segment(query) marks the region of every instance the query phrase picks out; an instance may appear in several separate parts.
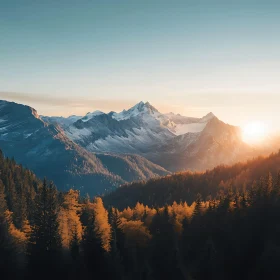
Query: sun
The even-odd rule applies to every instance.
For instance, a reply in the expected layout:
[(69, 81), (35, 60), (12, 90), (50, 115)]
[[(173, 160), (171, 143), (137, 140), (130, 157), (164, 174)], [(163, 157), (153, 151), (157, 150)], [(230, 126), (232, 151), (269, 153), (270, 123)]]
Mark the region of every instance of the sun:
[(249, 144), (254, 144), (261, 143), (267, 136), (267, 129), (264, 123), (259, 121), (256, 121), (248, 123), (243, 127), (242, 132), (243, 141)]

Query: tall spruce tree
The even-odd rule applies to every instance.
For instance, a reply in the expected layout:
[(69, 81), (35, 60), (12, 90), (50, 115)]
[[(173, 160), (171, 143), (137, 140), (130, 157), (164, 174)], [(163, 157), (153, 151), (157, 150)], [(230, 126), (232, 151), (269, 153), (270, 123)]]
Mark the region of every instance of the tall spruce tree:
[(59, 271), (59, 261), (61, 246), (61, 238), (59, 232), (58, 215), (57, 192), (55, 186), (51, 182), (48, 188), (47, 184), (46, 179), (44, 179), (43, 184), (38, 193), (36, 199), (35, 209), (33, 214), (32, 229), (30, 240), (29, 252), (30, 260), (30, 267), (36, 266), (46, 272), (46, 276), (50, 272), (45, 270), (47, 266), (55, 271)]
[(3, 183), (1, 179), (0, 180), (0, 216), (4, 217), (4, 214), (7, 208), (7, 205), (5, 197), (5, 188)]
[(111, 246), (110, 256), (111, 254), (111, 262), (113, 273), (114, 276), (116, 280), (122, 279), (124, 278), (124, 274), (123, 257), (126, 256), (125, 245), (124, 246), (125, 238), (124, 233), (121, 227), (121, 223), (118, 210), (115, 208), (111, 208), (109, 214), (109, 218), (112, 230)]
[(151, 244), (152, 256), (151, 261), (153, 273), (153, 277), (156, 279), (173, 279), (178, 271), (178, 261), (176, 253), (176, 248), (174, 240), (174, 230), (173, 226), (170, 222), (170, 217), (168, 212), (168, 208), (169, 207), (165, 206), (162, 212), (158, 210), (156, 215), (154, 217), (151, 226), (151, 232), (153, 236)]
[(193, 217), (200, 216), (202, 213), (202, 197), (200, 193), (199, 194), (198, 192), (197, 197), (195, 201), (195, 208), (193, 213)]
[(102, 240), (100, 235), (100, 231), (95, 230), (96, 216), (95, 218), (96, 212), (94, 211), (94, 207), (92, 203), (88, 202), (85, 207), (83, 215), (86, 225), (83, 236), (82, 241), (83, 261), (85, 265), (86, 272), (89, 278), (93, 278), (97, 275), (101, 275), (103, 279), (107, 279), (109, 273), (107, 264), (105, 256), (105, 250), (103, 247)]

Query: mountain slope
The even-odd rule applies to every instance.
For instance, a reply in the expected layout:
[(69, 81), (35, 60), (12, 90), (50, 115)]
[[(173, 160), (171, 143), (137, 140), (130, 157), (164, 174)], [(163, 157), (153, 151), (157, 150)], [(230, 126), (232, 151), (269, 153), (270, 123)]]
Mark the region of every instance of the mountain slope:
[(99, 158), (103, 164), (105, 166), (113, 173), (119, 176), (128, 182), (140, 180), (146, 180), (150, 178), (156, 177), (157, 175), (162, 176), (170, 173), (163, 168), (157, 165), (138, 155), (133, 155), (125, 154), (127, 155), (113, 154), (107, 154), (96, 154), (97, 158)]
[(97, 114), (86, 120), (82, 119), (77, 121), (66, 130), (66, 133), (68, 137), (91, 152), (102, 152), (125, 153), (133, 153), (140, 154), (145, 151), (152, 143), (163, 143), (168, 139), (173, 138), (173, 133), (167, 128), (162, 125), (155, 117), (161, 114), (149, 104), (141, 102), (129, 110), (118, 113), (112, 112), (108, 114)]
[(56, 117), (40, 116), (41, 119), (45, 122), (49, 124), (58, 125), (65, 129), (72, 124), (83, 117), (79, 116), (71, 115), (73, 116), (65, 117)]
[(203, 170), (211, 168), (219, 164), (229, 164), (242, 159), (246, 159), (253, 156), (253, 150), (242, 141), (240, 129), (237, 127), (226, 124), (214, 117), (213, 116), (206, 124), (204, 129), (200, 132), (189, 132), (185, 134), (177, 136), (166, 142), (165, 144), (152, 149), (145, 155), (148, 159), (172, 171), (179, 171), (188, 169), (193, 170)]
[(172, 204), (174, 200), (175, 202), (185, 201), (191, 204), (196, 198), (198, 193), (202, 194), (203, 199), (213, 199), (223, 193), (228, 191), (228, 188), (236, 189), (242, 191), (249, 191), (256, 181), (262, 177), (266, 177), (270, 171), (273, 177), (278, 179), (280, 184), (280, 173), (278, 174), (280, 170), (280, 152), (272, 154), (268, 157), (259, 157), (242, 163), (238, 163), (230, 166), (221, 165), (202, 173), (194, 172), (183, 172), (154, 179), (148, 181), (138, 182), (122, 186), (115, 191), (109, 194), (104, 197), (104, 202), (108, 205), (114, 206), (122, 209), (128, 206), (133, 207), (138, 202), (151, 206), (153, 205), (162, 206), (166, 204)]
[(100, 160), (68, 139), (59, 128), (53, 125), (48, 125), (41, 120), (35, 110), (30, 107), (8, 102), (0, 101), (0, 117), (1, 121), (0, 126), (1, 133), (0, 138), (0, 146), (6, 156), (13, 157), (20, 163), (32, 170), (39, 177), (47, 176), (48, 178), (54, 180), (59, 189), (66, 189), (72, 187), (77, 187), (91, 193), (96, 193), (120, 184), (124, 182), (121, 178), (110, 173), (102, 164)]
[[(79, 188), (84, 195), (87, 192), (92, 195), (110, 190), (128, 181), (134, 180), (145, 179), (168, 173), (164, 169), (150, 163), (153, 168), (146, 173), (136, 171), (124, 179), (110, 171), (107, 167), (103, 165), (102, 160), (92, 153), (87, 151), (69, 139), (59, 127), (52, 124), (47, 124), (41, 119), (33, 108), (10, 102), (0, 101), (0, 147), (6, 156), (13, 157), (20, 163), (34, 171), (37, 176), (41, 177), (46, 176), (54, 181), (59, 189), (68, 189), (71, 187)], [(120, 158), (119, 163), (120, 174), (124, 174), (128, 164), (126, 158)], [(141, 160), (133, 165), (135, 169), (143, 170), (149, 166), (147, 159), (142, 161), (145, 163), (141, 167)], [(106, 163), (110, 169), (110, 158), (115, 162), (115, 157), (111, 155), (106, 155)]]

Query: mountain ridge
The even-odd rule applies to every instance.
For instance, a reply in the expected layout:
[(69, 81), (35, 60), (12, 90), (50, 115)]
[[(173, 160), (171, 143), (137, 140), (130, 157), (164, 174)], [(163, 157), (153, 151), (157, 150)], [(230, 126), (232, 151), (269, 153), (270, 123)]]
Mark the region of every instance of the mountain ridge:
[[(91, 194), (101, 194), (118, 186), (128, 181), (110, 171), (95, 154), (91, 153), (68, 138), (61, 126), (50, 123), (44, 122), (33, 108), (12, 102), (0, 101), (0, 146), (6, 156), (13, 157), (20, 163), (34, 171), (36, 175), (40, 177), (45, 176), (53, 180), (60, 189), (68, 189), (72, 187), (80, 189), (83, 194), (87, 192)], [(119, 169), (124, 169), (128, 166), (134, 166), (135, 169), (131, 176), (127, 176), (126, 179), (133, 180), (144, 180), (152, 177), (170, 173), (161, 167), (151, 163), (146, 159), (139, 157), (137, 160), (133, 158), (128, 159), (123, 156), (118, 156)], [(107, 163), (108, 159), (115, 160), (114, 155), (107, 155)], [(150, 168), (149, 172), (142, 172)], [(120, 174), (126, 173), (121, 170)]]
[[(62, 188), (70, 188), (72, 184), (84, 192), (99, 193), (110, 190), (130, 181), (147, 180), (155, 177), (186, 170), (201, 171), (212, 168), (220, 164), (229, 164), (255, 156), (258, 151), (243, 142), (240, 128), (227, 124), (220, 120), (211, 112), (201, 118), (188, 117), (173, 113), (163, 114), (149, 103), (140, 102), (131, 108), (118, 113), (112, 112), (107, 114), (97, 110), (87, 114), (83, 117), (73, 116), (67, 118), (70, 123), (66, 123), (64, 117), (59, 118), (39, 116), (35, 109), (14, 102), (0, 101), (0, 147), (9, 156), (14, 156), (18, 161), (33, 170), (40, 176), (44, 174), (51, 178), (55, 178), (57, 185)], [(65, 184), (61, 178), (63, 173), (68, 183)]]
[[(268, 156), (259, 156), (243, 162), (239, 162), (232, 165), (220, 165), (202, 172), (180, 172), (146, 181), (132, 183), (124, 185), (113, 192), (104, 196), (104, 204), (122, 209), (129, 206), (132, 207), (139, 203), (150, 206), (154, 205), (161, 206), (175, 202), (185, 201), (190, 204), (196, 199), (198, 192), (202, 197), (202, 199), (213, 199), (233, 190), (240, 192), (249, 187), (256, 187), (256, 182), (261, 179), (267, 178), (268, 174), (272, 174), (273, 178), (278, 178), (277, 184), (280, 184), (280, 149), (277, 153), (273, 153)], [(247, 189), (247, 191), (252, 191), (252, 189)]]
[[(188, 169), (196, 169), (201, 170), (212, 167), (221, 163), (229, 163), (239, 159), (247, 153), (246, 158), (251, 155), (251, 148), (242, 141), (241, 133), (239, 128), (225, 123), (221, 121), (211, 112), (200, 118), (188, 117), (172, 113), (162, 114), (152, 105), (148, 102), (141, 101), (127, 110), (124, 110), (119, 113), (111, 112), (94, 115), (86, 120), (78, 120), (68, 127), (65, 131), (66, 135), (75, 142), (90, 152), (97, 152), (123, 154), (137, 154), (143, 156), (149, 160), (171, 171), (178, 171)], [(214, 154), (218, 154), (216, 161)], [(177, 158), (179, 163), (175, 163)], [(172, 161), (167, 159), (172, 157)]]

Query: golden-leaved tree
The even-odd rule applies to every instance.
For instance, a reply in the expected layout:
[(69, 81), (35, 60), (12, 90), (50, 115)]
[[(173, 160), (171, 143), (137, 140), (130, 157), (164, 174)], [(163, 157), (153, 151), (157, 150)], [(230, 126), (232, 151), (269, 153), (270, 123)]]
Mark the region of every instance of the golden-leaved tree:
[(78, 201), (79, 197), (79, 192), (71, 189), (64, 195), (64, 200), (60, 209), (59, 214), (60, 233), (62, 238), (62, 244), (64, 248), (69, 248), (72, 240), (76, 236), (80, 241), (82, 237), (82, 225), (80, 219), (80, 214), (81, 206)]
[(94, 228), (96, 235), (100, 237), (102, 246), (105, 251), (108, 252), (110, 251), (111, 231), (111, 227), (108, 220), (108, 212), (104, 207), (102, 199), (100, 197), (96, 197), (98, 198), (95, 198), (93, 203), (94, 217)]

